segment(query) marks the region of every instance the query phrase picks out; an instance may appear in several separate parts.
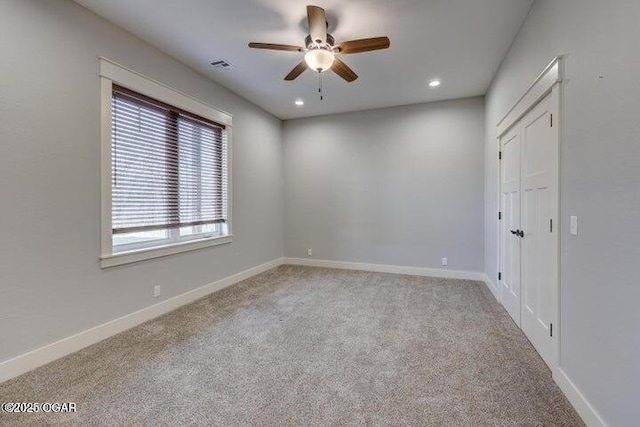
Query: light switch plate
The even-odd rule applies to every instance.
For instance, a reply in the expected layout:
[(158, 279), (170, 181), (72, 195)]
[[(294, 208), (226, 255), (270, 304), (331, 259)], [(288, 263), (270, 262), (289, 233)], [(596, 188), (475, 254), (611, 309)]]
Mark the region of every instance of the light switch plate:
[(575, 236), (578, 235), (578, 220), (577, 216), (570, 216), (570, 234)]

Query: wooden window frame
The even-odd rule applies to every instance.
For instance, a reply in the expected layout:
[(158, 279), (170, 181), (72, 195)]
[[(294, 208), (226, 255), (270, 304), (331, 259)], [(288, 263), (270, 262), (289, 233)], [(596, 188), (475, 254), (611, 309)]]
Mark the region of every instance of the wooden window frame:
[[(100, 263), (103, 268), (111, 267), (208, 247), (231, 243), (233, 241), (232, 224), (232, 116), (205, 103), (136, 72), (121, 66), (105, 58), (100, 58), (101, 104), (101, 146), (102, 210), (101, 233), (102, 237)], [(227, 157), (222, 169), (226, 171), (227, 188), (226, 199), (226, 220), (223, 235), (186, 237), (182, 240), (177, 232), (178, 238), (173, 237), (154, 247), (143, 247), (114, 253), (111, 206), (111, 123), (112, 119), (111, 110), (112, 95), (114, 87), (120, 92), (138, 98), (145, 97), (149, 103), (171, 111), (190, 120), (213, 125), (225, 129)], [(186, 226), (199, 224), (183, 224)]]

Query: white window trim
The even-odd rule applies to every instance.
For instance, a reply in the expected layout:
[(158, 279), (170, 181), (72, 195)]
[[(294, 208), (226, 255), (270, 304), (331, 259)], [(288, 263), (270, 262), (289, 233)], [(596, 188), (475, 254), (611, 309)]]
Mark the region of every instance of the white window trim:
[[(99, 75), (101, 82), (101, 249), (100, 262), (102, 268), (111, 267), (218, 245), (231, 243), (233, 239), (232, 224), (232, 116), (184, 93), (180, 92), (141, 74), (126, 68), (108, 59), (99, 57)], [(112, 139), (111, 130), (112, 122), (111, 109), (112, 87), (114, 83), (221, 124), (226, 126), (227, 142), (227, 197), (227, 234), (223, 236), (208, 237), (186, 241), (175, 242), (162, 246), (113, 253), (112, 238), (111, 149)]]

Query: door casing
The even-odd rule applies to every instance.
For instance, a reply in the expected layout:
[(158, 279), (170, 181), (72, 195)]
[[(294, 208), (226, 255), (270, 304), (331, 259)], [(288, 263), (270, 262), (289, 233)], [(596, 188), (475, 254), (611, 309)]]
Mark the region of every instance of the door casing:
[[(560, 346), (561, 323), (560, 318), (560, 291), (561, 287), (560, 276), (560, 238), (562, 227), (560, 207), (560, 196), (561, 192), (560, 181), (560, 156), (562, 120), (562, 57), (558, 56), (543, 70), (517, 102), (497, 125), (496, 151), (501, 152), (501, 140), (504, 135), (520, 122), (522, 118), (548, 96), (552, 99), (554, 112), (553, 117), (554, 123), (553, 127), (556, 139), (557, 160), (557, 169), (555, 173), (557, 199), (554, 217), (558, 219), (554, 225), (556, 231), (554, 235), (556, 250), (555, 270), (554, 275), (556, 288), (555, 303), (555, 321), (553, 325), (553, 353), (551, 359), (546, 361), (552, 370), (560, 366), (561, 351)], [(500, 221), (497, 228), (497, 243), (498, 247), (497, 260), (497, 271), (501, 273), (501, 266), (504, 246), (501, 237), (502, 225)], [(502, 189), (501, 162), (498, 161), (497, 171), (498, 191), (497, 197), (500, 212), (502, 212)], [(498, 280), (496, 298), (502, 303), (503, 284)]]

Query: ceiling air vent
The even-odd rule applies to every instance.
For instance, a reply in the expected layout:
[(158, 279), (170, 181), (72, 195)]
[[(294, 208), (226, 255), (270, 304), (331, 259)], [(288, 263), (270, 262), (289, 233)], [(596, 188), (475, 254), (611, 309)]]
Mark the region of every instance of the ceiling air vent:
[(214, 68), (222, 70), (228, 70), (232, 68), (232, 65), (226, 61), (222, 59), (211, 62), (211, 64)]

